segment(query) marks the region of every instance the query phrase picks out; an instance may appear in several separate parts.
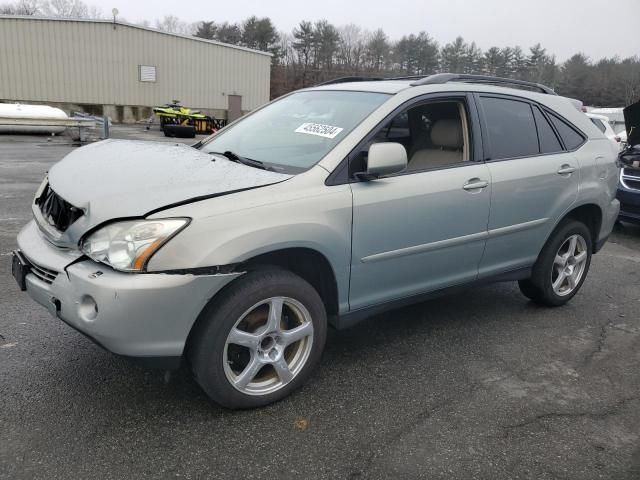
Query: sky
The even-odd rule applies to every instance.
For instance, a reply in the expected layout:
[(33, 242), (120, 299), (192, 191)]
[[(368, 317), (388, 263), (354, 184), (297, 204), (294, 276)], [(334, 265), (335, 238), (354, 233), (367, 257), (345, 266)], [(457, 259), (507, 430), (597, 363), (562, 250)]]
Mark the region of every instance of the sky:
[(640, 28), (637, 23), (640, 16), (640, 0), (448, 0), (321, 0), (317, 1), (253, 0), (212, 1), (196, 0), (135, 0), (84, 0), (88, 4), (100, 7), (105, 15), (109, 15), (114, 7), (119, 10), (119, 15), (130, 21), (152, 20), (168, 15), (174, 15), (188, 22), (205, 20), (238, 22), (252, 15), (271, 17), (278, 30), (290, 32), (301, 20), (326, 19), (337, 26), (354, 23), (368, 30), (383, 29), (391, 39), (398, 39), (403, 35), (424, 30), (442, 44), (448, 43), (460, 35), (468, 41), (475, 41), (482, 50), (494, 46), (522, 46), (525, 50), (539, 41), (551, 53), (556, 54), (558, 61), (563, 61), (579, 51), (594, 60), (617, 55), (624, 57), (640, 55)]

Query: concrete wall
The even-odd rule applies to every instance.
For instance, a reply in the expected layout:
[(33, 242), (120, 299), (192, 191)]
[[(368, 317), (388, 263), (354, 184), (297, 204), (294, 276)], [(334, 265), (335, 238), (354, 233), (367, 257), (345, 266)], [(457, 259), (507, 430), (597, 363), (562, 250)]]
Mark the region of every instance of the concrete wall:
[[(164, 104), (174, 99), (180, 100), (183, 105), (212, 112), (226, 112), (228, 105), (227, 95), (242, 95), (242, 109), (247, 112), (269, 101), (271, 56), (262, 52), (179, 35), (175, 35), (131, 25), (106, 21), (86, 21), (0, 16), (0, 101), (13, 101), (76, 105), (87, 111), (103, 109), (105, 114), (113, 113), (116, 121), (139, 119), (148, 112), (148, 107)], [(140, 82), (140, 65), (156, 66), (156, 82)]]

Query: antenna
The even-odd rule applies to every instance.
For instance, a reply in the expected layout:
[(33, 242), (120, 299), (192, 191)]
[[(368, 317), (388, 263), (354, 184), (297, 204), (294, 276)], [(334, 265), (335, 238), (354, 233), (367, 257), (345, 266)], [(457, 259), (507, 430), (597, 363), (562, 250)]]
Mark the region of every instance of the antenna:
[(117, 8), (113, 8), (112, 10), (113, 20), (113, 28), (115, 31), (116, 27), (116, 18), (119, 13), (119, 11)]

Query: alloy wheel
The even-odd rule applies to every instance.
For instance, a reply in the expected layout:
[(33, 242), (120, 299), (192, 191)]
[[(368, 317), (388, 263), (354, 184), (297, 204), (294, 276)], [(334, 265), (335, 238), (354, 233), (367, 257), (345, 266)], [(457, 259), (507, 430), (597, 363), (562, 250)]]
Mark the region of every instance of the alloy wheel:
[(585, 271), (588, 254), (586, 240), (580, 234), (575, 234), (570, 236), (563, 242), (555, 256), (551, 276), (551, 282), (553, 290), (558, 296), (565, 296), (571, 294), (579, 284)]
[(287, 297), (271, 297), (257, 303), (248, 309), (238, 320), (227, 336), (223, 355), (224, 371), (228, 381), (240, 392), (250, 395), (264, 395), (272, 393), (284, 387), (300, 372), (306, 363), (312, 350), (314, 327), (308, 310), (297, 300)]

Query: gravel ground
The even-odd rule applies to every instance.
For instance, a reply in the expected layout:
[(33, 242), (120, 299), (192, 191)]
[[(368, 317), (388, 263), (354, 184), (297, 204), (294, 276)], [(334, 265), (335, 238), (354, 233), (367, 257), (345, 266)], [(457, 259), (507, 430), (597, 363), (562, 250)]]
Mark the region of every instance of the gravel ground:
[[(74, 148), (64, 138), (47, 141), (47, 137), (3, 136), (0, 145), (0, 478), (338, 478), (619, 479), (640, 479), (640, 227), (618, 226), (608, 244), (594, 259), (589, 276), (580, 293), (566, 307), (543, 309), (525, 300), (514, 283), (491, 285), (381, 315), (344, 332), (330, 332), (326, 352), (315, 376), (304, 388), (278, 404), (255, 411), (229, 412), (210, 402), (185, 369), (168, 374), (135, 366), (104, 351), (39, 307), (18, 289), (10, 275), (10, 255), (18, 231), (30, 218), (30, 201), (47, 168)], [(114, 137), (166, 140), (155, 132), (115, 127)]]

